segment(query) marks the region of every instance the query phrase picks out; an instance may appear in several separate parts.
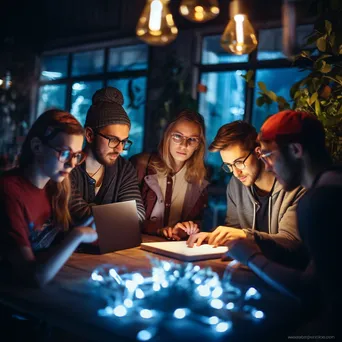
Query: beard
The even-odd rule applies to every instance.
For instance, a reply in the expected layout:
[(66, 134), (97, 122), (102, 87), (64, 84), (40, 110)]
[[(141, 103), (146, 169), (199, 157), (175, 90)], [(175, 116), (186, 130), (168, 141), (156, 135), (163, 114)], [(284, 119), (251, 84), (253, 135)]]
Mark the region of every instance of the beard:
[(283, 186), (286, 191), (291, 191), (293, 190), (301, 184), (302, 179), (303, 161), (299, 159), (295, 160), (289, 157), (286, 157), (285, 160), (282, 173), (282, 179), (281, 183), (283, 183)]
[[(120, 155), (117, 151), (113, 150), (113, 151), (104, 155), (100, 151), (97, 146), (96, 142), (95, 142), (90, 145), (90, 148), (92, 152), (92, 153), (97, 162), (105, 166), (109, 166), (114, 165), (117, 160), (119, 155)], [(112, 156), (110, 155), (115, 156), (117, 157), (114, 159), (109, 159), (105, 157), (110, 156)]]

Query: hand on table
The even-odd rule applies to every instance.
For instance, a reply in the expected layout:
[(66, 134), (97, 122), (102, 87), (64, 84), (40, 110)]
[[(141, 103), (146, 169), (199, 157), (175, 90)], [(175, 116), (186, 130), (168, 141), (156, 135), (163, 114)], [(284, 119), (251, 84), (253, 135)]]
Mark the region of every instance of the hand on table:
[(76, 235), (81, 236), (82, 241), (80, 242), (87, 243), (91, 243), (97, 240), (98, 238), (98, 234), (96, 233), (95, 226), (94, 217), (92, 216), (83, 221), (79, 226), (74, 227), (72, 231), (74, 231)]
[(234, 241), (232, 241), (229, 245), (229, 249), (226, 255), (238, 261), (247, 266), (248, 266), (248, 262), (251, 258), (257, 254), (262, 254), (262, 252), (259, 247), (254, 240), (250, 239), (238, 239)]
[(244, 239), (246, 238), (246, 234), (242, 229), (223, 226), (219, 226), (212, 232), (208, 240), (208, 244), (213, 245), (215, 247), (224, 245), (228, 245), (233, 241), (237, 239)]
[(201, 233), (192, 234), (188, 239), (186, 243), (188, 246), (189, 247), (193, 247), (195, 243), (198, 247), (199, 246), (204, 242), (207, 242), (210, 237), (212, 233), (206, 232), (199, 232)]
[(165, 238), (178, 241), (184, 238), (188, 235), (194, 234), (200, 231), (197, 224), (192, 221), (188, 221), (186, 222), (181, 222), (177, 223), (174, 227), (168, 227), (162, 228), (161, 233)]

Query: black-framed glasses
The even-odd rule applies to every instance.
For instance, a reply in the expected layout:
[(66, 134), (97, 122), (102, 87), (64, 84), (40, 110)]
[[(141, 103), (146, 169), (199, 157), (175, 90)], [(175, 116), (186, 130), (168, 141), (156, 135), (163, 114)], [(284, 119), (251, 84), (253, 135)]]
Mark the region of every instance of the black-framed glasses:
[(101, 133), (97, 131), (95, 131), (95, 134), (99, 135), (104, 138), (108, 140), (108, 147), (112, 148), (116, 148), (120, 143), (123, 145), (123, 150), (128, 151), (133, 143), (131, 140), (127, 139), (120, 140), (118, 137), (110, 137)]
[(196, 137), (188, 137), (183, 135), (179, 133), (172, 133), (171, 136), (172, 140), (177, 144), (180, 144), (186, 141), (186, 145), (188, 145), (192, 147), (196, 147), (198, 146), (200, 142), (200, 138)]
[(246, 156), (244, 160), (238, 160), (236, 161), (232, 164), (227, 163), (223, 162), (221, 167), (222, 167), (223, 170), (228, 173), (232, 173), (233, 171), (233, 167), (234, 167), (239, 170), (243, 170), (246, 166), (245, 163), (246, 161), (252, 153), (252, 151), (251, 150), (247, 156)]
[(70, 161), (74, 158), (76, 159), (76, 165), (80, 165), (86, 158), (86, 153), (82, 151), (77, 152), (73, 152), (72, 149), (68, 148), (57, 148), (51, 145), (50, 145), (48, 141), (46, 141), (42, 142), (50, 148), (54, 150), (58, 153), (58, 160), (63, 163), (66, 163)]

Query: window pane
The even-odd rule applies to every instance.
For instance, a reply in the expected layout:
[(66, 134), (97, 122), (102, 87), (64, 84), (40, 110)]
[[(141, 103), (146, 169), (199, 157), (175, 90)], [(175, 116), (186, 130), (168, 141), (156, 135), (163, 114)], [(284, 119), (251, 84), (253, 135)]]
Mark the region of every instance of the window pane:
[(134, 46), (117, 47), (109, 50), (109, 56), (108, 71), (138, 70), (147, 69), (148, 55), (148, 49), (147, 45), (132, 45)]
[(94, 51), (90, 51), (79, 53), (73, 54), (72, 63), (72, 75), (75, 76), (102, 73), (104, 66), (104, 50), (98, 50)]
[(60, 55), (56, 56), (44, 56), (41, 60), (41, 69), (40, 80), (53, 80), (67, 77), (67, 72), (68, 56), (66, 55)]
[(235, 63), (248, 62), (248, 55), (240, 55), (230, 54), (222, 48), (220, 44), (220, 40), (221, 36), (208, 36), (203, 38), (202, 55), (202, 64), (216, 64), (231, 63)]
[[(256, 85), (259, 81), (266, 83), (267, 89), (275, 92), (279, 96), (284, 97), (288, 102), (290, 99), (290, 94), (289, 92), (292, 85), (296, 82), (302, 79), (308, 75), (310, 71), (305, 71), (301, 72), (296, 68), (284, 68), (282, 69), (268, 69), (258, 70), (256, 73)], [(256, 98), (259, 96), (257, 86), (256, 88), (254, 96), (253, 110), (252, 123), (255, 128), (259, 131), (263, 123), (268, 116), (278, 112), (278, 105), (274, 101), (270, 106), (265, 105), (259, 108), (256, 104)]]
[(38, 111), (38, 115), (42, 114), (42, 113), (48, 109), (55, 108), (57, 108), (65, 110), (66, 89), (66, 85), (44, 85), (46, 86), (42, 86), (39, 88)]
[(87, 112), (89, 108), (92, 103), (92, 97), (95, 92), (99, 89), (103, 87), (103, 81), (92, 81), (90, 82), (77, 82), (72, 85), (72, 102), (71, 113), (80, 121), (82, 125), (84, 125)]
[[(274, 28), (276, 29), (260, 30), (259, 33), (259, 40), (257, 58), (259, 60), (272, 60), (286, 58), (282, 51), (282, 28)], [(299, 47), (301, 47), (306, 43), (306, 38), (313, 30), (313, 25), (303, 25), (296, 28), (297, 35), (296, 38), (296, 42)], [(310, 48), (309, 46), (305, 48)]]
[(126, 79), (121, 79), (109, 80), (108, 85), (118, 88), (122, 93), (124, 97), (124, 104), (123, 106), (127, 113), (131, 121), (131, 128), (129, 136), (131, 141), (133, 141), (133, 145), (131, 147), (129, 151), (124, 151), (122, 155), (125, 156), (131, 156), (138, 153), (142, 152), (143, 148), (144, 124), (145, 112), (146, 90), (146, 85), (147, 77), (138, 77), (140, 78)]
[[(201, 79), (201, 84), (206, 86), (206, 92), (200, 94), (199, 103), (199, 112), (204, 116), (206, 125), (206, 138), (209, 145), (213, 140), (219, 128), (225, 124), (237, 120), (242, 120), (244, 116), (245, 106), (245, 93), (246, 81), (240, 76), (246, 72), (241, 70), (238, 70), (230, 72), (217, 72), (203, 73)], [(219, 168), (222, 162), (219, 153), (209, 153), (208, 154), (207, 162), (216, 168)]]

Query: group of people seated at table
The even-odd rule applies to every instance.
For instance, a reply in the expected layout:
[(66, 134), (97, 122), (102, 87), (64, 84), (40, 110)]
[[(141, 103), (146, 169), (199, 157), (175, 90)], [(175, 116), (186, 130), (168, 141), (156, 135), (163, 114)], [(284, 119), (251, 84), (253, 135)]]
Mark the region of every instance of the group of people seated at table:
[(168, 124), (156, 152), (136, 155), (127, 160), (120, 155), (124, 150), (128, 150), (132, 143), (129, 139), (131, 122), (123, 106), (123, 95), (117, 88), (107, 87), (97, 91), (93, 96), (84, 127), (70, 113), (57, 109), (49, 110), (40, 115), (30, 129), (18, 159), (18, 167), (4, 173), (0, 178), (0, 255), (1, 267), (12, 275), (14, 281), (41, 286), (50, 282), (81, 243), (96, 243), (97, 233), (93, 226), (92, 206), (131, 200), (135, 200), (142, 232), (174, 240), (186, 239), (189, 247), (206, 243), (216, 246), (225, 245), (229, 247), (228, 256), (246, 265), (270, 285), (284, 294), (299, 299), (306, 308), (314, 308), (321, 316), (314, 329), (332, 329), (337, 315), (337, 284), (335, 264), (337, 259), (337, 233), (341, 224), (337, 221), (342, 183), (342, 171), (334, 165), (325, 145), (325, 133), (322, 124), (314, 115), (299, 111), (288, 110), (277, 113), (267, 119), (258, 134), (255, 128), (247, 122), (237, 121), (223, 125), (208, 148), (210, 152), (219, 152), (223, 161), (222, 168), (233, 175), (227, 187), (227, 212), (225, 224), (209, 232), (201, 231), (202, 216), (208, 201), (208, 186), (207, 171), (204, 161), (206, 151), (204, 118), (199, 113), (186, 109), (176, 115), (174, 120)]

